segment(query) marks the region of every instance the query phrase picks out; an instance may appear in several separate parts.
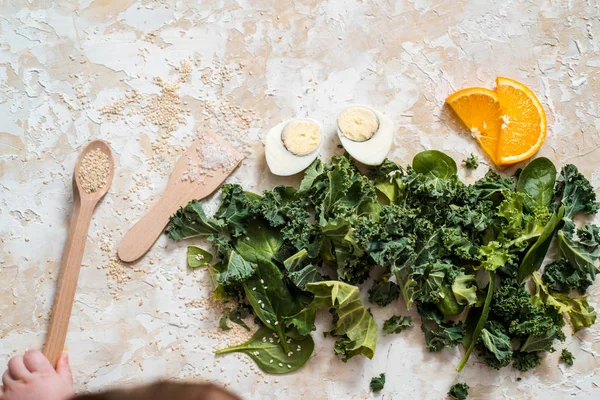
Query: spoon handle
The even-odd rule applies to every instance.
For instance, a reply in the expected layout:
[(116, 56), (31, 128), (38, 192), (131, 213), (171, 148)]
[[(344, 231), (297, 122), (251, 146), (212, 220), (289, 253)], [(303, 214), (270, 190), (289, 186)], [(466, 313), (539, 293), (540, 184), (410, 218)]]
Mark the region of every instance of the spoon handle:
[(82, 201), (76, 198), (74, 202), (73, 213), (65, 246), (52, 311), (49, 328), (43, 352), (53, 366), (55, 366), (60, 355), (63, 351), (76, 290), (82, 260), (86, 243), (88, 230), (94, 208), (96, 202)]
[(170, 216), (176, 212), (179, 207), (184, 206), (189, 201), (188, 194), (173, 190), (167, 189), (156, 205), (135, 224), (125, 235), (121, 240), (118, 247), (118, 255), (121, 260), (125, 262), (132, 262), (142, 257), (152, 246), (164, 230), (169, 221)]

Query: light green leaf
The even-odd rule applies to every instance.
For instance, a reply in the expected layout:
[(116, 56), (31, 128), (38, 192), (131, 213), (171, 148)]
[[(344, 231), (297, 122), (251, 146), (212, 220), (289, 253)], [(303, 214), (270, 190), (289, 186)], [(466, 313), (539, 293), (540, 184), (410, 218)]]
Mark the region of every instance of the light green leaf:
[(190, 268), (194, 268), (206, 266), (211, 262), (213, 257), (211, 253), (207, 252), (207, 251), (195, 246), (188, 246), (187, 251), (187, 263)]
[(475, 276), (470, 274), (468, 275), (461, 272), (456, 276), (452, 286), (452, 291), (456, 300), (459, 304), (468, 305), (474, 305), (477, 301), (477, 286)]
[(298, 314), (291, 318), (288, 323), (296, 327), (301, 334), (306, 334), (315, 329), (314, 322), (316, 310), (334, 308), (338, 317), (331, 332), (335, 336), (347, 336), (351, 343), (345, 346), (347, 358), (363, 353), (367, 358), (372, 358), (375, 351), (377, 332), (377, 326), (373, 318), (361, 302), (359, 295), (359, 289), (355, 286), (336, 281), (323, 281), (325, 282), (307, 284), (307, 290), (315, 294), (312, 302)]

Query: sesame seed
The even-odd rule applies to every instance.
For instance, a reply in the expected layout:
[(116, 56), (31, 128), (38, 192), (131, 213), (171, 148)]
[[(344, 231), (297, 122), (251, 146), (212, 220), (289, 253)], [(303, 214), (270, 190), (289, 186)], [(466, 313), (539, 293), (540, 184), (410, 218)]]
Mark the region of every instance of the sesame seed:
[(110, 169), (109, 158), (107, 154), (99, 149), (94, 149), (85, 154), (81, 162), (78, 172), (78, 177), (83, 190), (87, 193), (93, 193), (100, 189), (106, 185)]

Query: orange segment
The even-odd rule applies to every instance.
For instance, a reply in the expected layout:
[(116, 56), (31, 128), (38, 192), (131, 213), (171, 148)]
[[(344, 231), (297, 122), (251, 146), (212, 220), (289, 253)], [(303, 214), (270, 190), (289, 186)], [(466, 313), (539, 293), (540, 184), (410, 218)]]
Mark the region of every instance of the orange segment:
[(523, 84), (508, 78), (498, 77), (496, 81), (497, 85), (497, 97), (500, 104), (502, 123), (497, 155), (497, 159), (500, 165), (510, 165), (528, 159), (538, 151), (546, 137), (546, 116), (542, 106), (535, 94)]
[(446, 101), (453, 110), (470, 131), (472, 136), (476, 139), (481, 147), (494, 163), (498, 163), (497, 157), (498, 151), (498, 141), (502, 123), (501, 117), (500, 106), (497, 95), (494, 91), (484, 88), (475, 87), (461, 90), (448, 97)]

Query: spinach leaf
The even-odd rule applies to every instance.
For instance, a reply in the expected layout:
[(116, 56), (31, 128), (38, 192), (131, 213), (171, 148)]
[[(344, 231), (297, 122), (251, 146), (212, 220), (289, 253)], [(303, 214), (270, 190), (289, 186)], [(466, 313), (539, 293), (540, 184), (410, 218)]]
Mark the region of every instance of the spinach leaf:
[(556, 177), (556, 168), (550, 160), (544, 157), (533, 159), (521, 172), (517, 182), (517, 191), (523, 193), (527, 194), (531, 197), (525, 197), (525, 206), (531, 211), (538, 207), (543, 207), (547, 208), (551, 205)]
[(250, 262), (257, 263), (261, 260), (266, 260), (270, 262), (283, 244), (283, 240), (280, 232), (276, 229), (272, 228), (259, 219), (257, 219), (248, 224), (245, 235), (234, 238), (234, 246), (238, 253), (246, 260)]
[(194, 246), (188, 246), (187, 251), (187, 263), (190, 268), (195, 268), (209, 265), (213, 258), (212, 254), (198, 247)]
[(493, 271), (489, 271), (489, 282), (486, 297), (483, 306), (478, 308), (471, 308), (467, 317), (466, 324), (466, 333), (463, 341), (463, 345), (466, 351), (462, 359), (456, 369), (458, 373), (464, 368), (480, 336), (481, 332), (484, 327), (488, 317), (493, 296), (495, 281), (495, 274)]
[(415, 171), (424, 175), (430, 175), (436, 178), (443, 179), (449, 179), (456, 176), (458, 169), (455, 161), (450, 157), (442, 152), (435, 150), (429, 150), (418, 153), (413, 159), (412, 166)]
[(273, 331), (277, 333), (285, 350), (289, 351), (286, 339), (284, 322), (286, 318), (297, 314), (302, 308), (299, 298), (292, 294), (285, 283), (281, 271), (272, 262), (265, 260), (259, 260), (256, 272), (242, 283), (247, 300), (252, 307), (256, 316), (261, 320), (264, 325), (268, 327)]
[(336, 317), (331, 333), (336, 336), (347, 337), (348, 341), (344, 346), (346, 360), (361, 353), (370, 359), (374, 356), (377, 334), (377, 326), (372, 316), (362, 303), (359, 296), (359, 289), (355, 286), (336, 281), (325, 281), (317, 283), (311, 283), (306, 286), (307, 290), (315, 295), (312, 302), (300, 312), (288, 320), (288, 325), (296, 327), (301, 335), (305, 335), (315, 329), (314, 323), (316, 310), (334, 308)]
[(521, 282), (532, 273), (540, 268), (549, 248), (555, 233), (558, 229), (562, 221), (564, 214), (564, 208), (562, 205), (559, 210), (554, 213), (542, 231), (540, 235), (524, 256), (519, 267), (517, 279)]
[(287, 339), (289, 343), (285, 341), (281, 342), (288, 344), (289, 349), (284, 349), (278, 342), (277, 336), (268, 328), (262, 327), (253, 335), (251, 339), (244, 343), (214, 352), (218, 355), (236, 352), (244, 353), (251, 357), (263, 371), (273, 374), (283, 374), (296, 371), (306, 363), (310, 357), (314, 349), (314, 343), (310, 334), (301, 340)]

